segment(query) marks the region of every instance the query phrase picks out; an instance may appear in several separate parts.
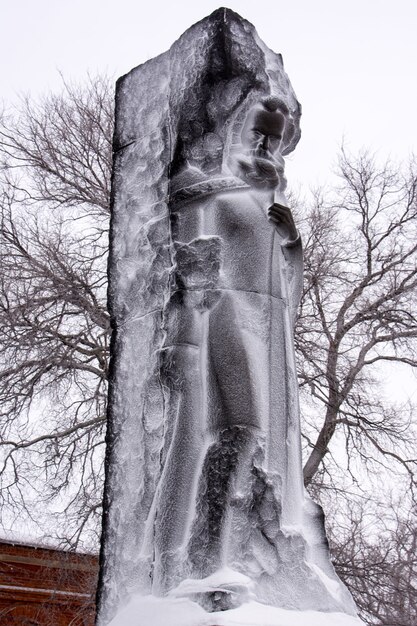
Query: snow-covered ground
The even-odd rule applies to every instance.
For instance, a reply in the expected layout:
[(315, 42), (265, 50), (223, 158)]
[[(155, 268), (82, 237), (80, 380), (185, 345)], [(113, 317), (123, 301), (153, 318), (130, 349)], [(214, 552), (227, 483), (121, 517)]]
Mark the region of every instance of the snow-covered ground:
[(208, 613), (196, 603), (188, 599), (158, 598), (151, 596), (133, 596), (125, 607), (121, 609), (115, 618), (110, 622), (109, 626), (359, 626), (363, 624), (358, 618), (340, 613), (327, 613), (312, 611), (294, 611), (276, 608), (253, 602), (245, 603), (238, 608), (220, 612)]
[[(164, 598), (158, 598), (154, 596), (133, 595), (108, 626), (359, 626), (363, 623), (357, 618), (346, 613), (290, 610), (268, 606), (252, 600), (251, 582), (248, 577), (229, 568), (225, 568), (202, 580), (188, 579), (183, 581)], [(247, 590), (247, 601), (236, 608), (209, 613), (191, 599), (204, 592), (224, 592), (227, 588), (232, 595), (240, 596), (243, 588)]]

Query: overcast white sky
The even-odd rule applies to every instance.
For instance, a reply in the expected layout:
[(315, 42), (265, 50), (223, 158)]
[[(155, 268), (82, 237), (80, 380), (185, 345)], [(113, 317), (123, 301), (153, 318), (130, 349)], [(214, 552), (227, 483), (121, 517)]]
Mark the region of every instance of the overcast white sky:
[[(299, 181), (311, 184), (326, 180), (337, 149), (344, 137), (353, 150), (363, 145), (398, 158), (405, 158), (417, 147), (417, 90), (416, 73), (417, 51), (417, 0), (298, 0), (294, 2), (263, 0), (231, 0), (226, 5), (251, 21), (264, 41), (275, 51), (283, 54), (285, 66), (304, 111), (302, 122), (303, 136), (294, 154), (288, 160), (287, 171), (290, 184)], [(17, 93), (28, 91), (36, 94), (60, 87), (59, 70), (67, 77), (83, 80), (87, 72), (104, 71), (117, 77), (149, 58), (165, 51), (186, 28), (222, 5), (218, 0), (151, 1), (135, 0), (0, 0), (0, 57), (3, 62), (0, 96), (7, 103), (14, 99)]]

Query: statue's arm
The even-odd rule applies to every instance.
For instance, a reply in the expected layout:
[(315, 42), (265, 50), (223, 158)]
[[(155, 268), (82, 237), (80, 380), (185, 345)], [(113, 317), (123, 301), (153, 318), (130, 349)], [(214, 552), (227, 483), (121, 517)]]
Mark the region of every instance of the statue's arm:
[(298, 307), (301, 297), (303, 285), (303, 257), (301, 236), (295, 224), (290, 208), (282, 204), (275, 202), (268, 210), (268, 215), (269, 219), (274, 225), (277, 230), (284, 238), (282, 245), (282, 249), (287, 268), (286, 275), (290, 308), (292, 321), (295, 322)]

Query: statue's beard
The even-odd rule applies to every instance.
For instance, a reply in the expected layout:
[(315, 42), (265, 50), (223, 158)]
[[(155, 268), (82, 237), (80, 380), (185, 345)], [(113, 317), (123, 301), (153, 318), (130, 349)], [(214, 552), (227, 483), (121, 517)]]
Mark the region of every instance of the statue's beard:
[(266, 152), (264, 156), (259, 150), (253, 151), (248, 155), (241, 155), (236, 156), (234, 166), (235, 174), (247, 182), (250, 186), (260, 188), (274, 189), (280, 185), (281, 179), (284, 180), (283, 175), (284, 167)]

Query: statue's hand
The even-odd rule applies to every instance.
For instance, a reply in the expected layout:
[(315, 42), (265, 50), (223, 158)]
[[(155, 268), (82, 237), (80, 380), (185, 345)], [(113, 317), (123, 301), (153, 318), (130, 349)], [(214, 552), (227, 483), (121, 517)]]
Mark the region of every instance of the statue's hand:
[(289, 241), (294, 241), (299, 237), (298, 232), (290, 208), (278, 203), (274, 203), (268, 210), (268, 218), (280, 232), (287, 236)]

